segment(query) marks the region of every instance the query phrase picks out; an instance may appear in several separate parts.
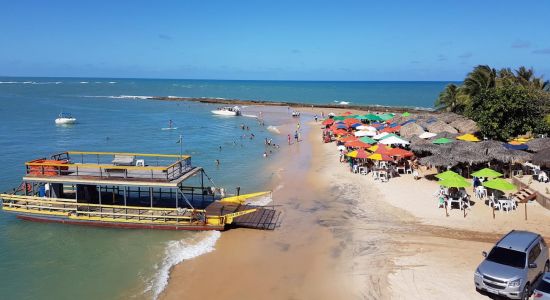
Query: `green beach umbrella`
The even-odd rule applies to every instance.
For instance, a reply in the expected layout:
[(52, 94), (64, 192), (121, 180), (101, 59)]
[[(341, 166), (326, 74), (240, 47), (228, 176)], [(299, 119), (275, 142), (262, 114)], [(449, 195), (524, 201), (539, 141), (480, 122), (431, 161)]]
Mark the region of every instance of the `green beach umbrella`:
[(388, 134), (384, 136), (381, 138), (380, 137), (380, 141), (387, 138), (394, 136), (395, 137), (400, 138), (399, 136), (393, 133), (389, 134)]
[(362, 116), (359, 115), (349, 115), (344, 117), (347, 119), (351, 118), (355, 118), (360, 119), (358, 118)]
[(363, 137), (358, 139), (361, 140), (359, 141), (373, 145), (377, 143), (377, 141), (367, 136)]
[(393, 118), (394, 116), (394, 115), (390, 113), (386, 113), (379, 116), (383, 121), (386, 121)]
[(435, 140), (431, 143), (436, 144), (442, 144), (453, 143), (453, 140), (446, 138), (439, 138)]
[(336, 116), (332, 118), (335, 120), (343, 120), (346, 118), (343, 116)]
[(449, 170), (435, 175), (435, 177), (441, 180), (451, 179), (454, 178), (458, 178), (463, 180), (467, 180), (466, 179), (454, 171)]
[(404, 112), (402, 115), (402, 116), (407, 117), (411, 115), (409, 112)]
[(447, 187), (462, 188), (471, 186), (471, 184), (465, 180), (458, 177), (452, 177), (439, 181), (438, 184), (442, 186)]
[(503, 176), (504, 175), (492, 169), (488, 168), (484, 168), (484, 169), (479, 170), (471, 174), (472, 176), (486, 178), (494, 178)]
[(513, 184), (501, 178), (496, 178), (482, 183), (482, 185), (488, 188), (489, 188), (505, 192), (505, 191), (509, 191), (516, 190), (516, 186)]
[(383, 120), (380, 116), (370, 113), (365, 115), (360, 119), (366, 119), (370, 121), (381, 121)]

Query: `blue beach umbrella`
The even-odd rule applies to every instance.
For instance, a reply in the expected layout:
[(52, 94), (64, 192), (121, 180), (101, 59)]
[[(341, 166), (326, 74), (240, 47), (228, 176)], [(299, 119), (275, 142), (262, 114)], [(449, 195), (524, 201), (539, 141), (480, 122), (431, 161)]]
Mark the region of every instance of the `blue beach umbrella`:
[(511, 150), (527, 150), (529, 148), (528, 145), (523, 144), (515, 145), (507, 143), (504, 143), (503, 146), (508, 149)]

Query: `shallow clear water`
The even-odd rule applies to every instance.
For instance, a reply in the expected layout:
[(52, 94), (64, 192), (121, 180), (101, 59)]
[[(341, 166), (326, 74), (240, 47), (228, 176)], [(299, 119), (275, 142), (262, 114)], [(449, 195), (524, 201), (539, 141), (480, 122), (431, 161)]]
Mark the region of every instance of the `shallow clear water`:
[[(179, 135), (183, 135), (183, 152), (192, 155), (192, 164), (203, 166), (216, 184), (232, 190), (239, 185), (243, 193), (256, 191), (263, 188), (270, 175), (259, 172), (267, 161), (262, 158), (264, 150), (264, 138), (273, 136), (253, 118), (218, 117), (211, 114), (213, 106), (199, 103), (178, 103), (148, 100), (131, 100), (81, 97), (90, 91), (60, 85), (42, 90), (46, 85), (13, 85), (1, 84), (0, 90), (0, 156), (3, 160), (0, 175), (0, 191), (5, 191), (20, 185), (25, 161), (68, 150), (140, 152), (176, 154), (180, 152)], [(58, 299), (62, 298), (107, 299), (132, 297), (149, 298), (159, 291), (170, 264), (210, 250), (217, 233), (198, 233), (92, 228), (54, 224), (43, 224), (18, 220), (12, 214), (0, 212), (0, 293), (3, 299)], [(71, 112), (78, 120), (78, 125), (62, 127), (54, 125), (54, 120), (60, 111)], [(178, 130), (162, 131), (171, 118)], [(250, 131), (244, 132), (239, 128), (241, 124), (249, 125)], [(251, 133), (255, 133), (256, 139), (240, 138)], [(222, 162), (219, 168), (213, 163), (217, 158)]]

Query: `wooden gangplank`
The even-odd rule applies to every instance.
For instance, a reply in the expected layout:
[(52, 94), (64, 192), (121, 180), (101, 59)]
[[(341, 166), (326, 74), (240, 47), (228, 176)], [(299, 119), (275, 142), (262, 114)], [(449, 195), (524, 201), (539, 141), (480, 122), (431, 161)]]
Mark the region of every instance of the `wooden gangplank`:
[(222, 216), (228, 214), (251, 209), (256, 209), (255, 212), (246, 214), (235, 218), (232, 224), (235, 227), (265, 230), (274, 230), (277, 226), (279, 219), (280, 213), (274, 209), (258, 206), (219, 202), (217, 201), (210, 204), (206, 209), (206, 215), (211, 215)]

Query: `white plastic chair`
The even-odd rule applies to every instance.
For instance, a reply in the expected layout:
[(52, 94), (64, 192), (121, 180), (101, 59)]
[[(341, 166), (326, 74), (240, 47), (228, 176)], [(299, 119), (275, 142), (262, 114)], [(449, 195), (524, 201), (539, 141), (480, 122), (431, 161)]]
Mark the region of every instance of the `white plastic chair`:
[(495, 209), (501, 210), (502, 208), (499, 202), (495, 201), (494, 196), (494, 194), (492, 194), (489, 198), (489, 205)]

